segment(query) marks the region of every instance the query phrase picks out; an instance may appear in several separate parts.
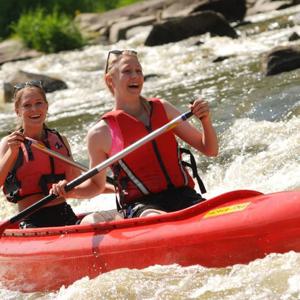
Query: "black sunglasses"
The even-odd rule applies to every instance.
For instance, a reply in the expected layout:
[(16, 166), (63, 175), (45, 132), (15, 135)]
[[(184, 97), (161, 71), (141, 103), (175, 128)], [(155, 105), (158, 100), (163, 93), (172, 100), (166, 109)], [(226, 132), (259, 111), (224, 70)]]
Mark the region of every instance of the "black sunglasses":
[(105, 68), (105, 73), (106, 75), (109, 70), (109, 61), (111, 54), (117, 55), (118, 56), (124, 54), (135, 55), (135, 57), (138, 53), (136, 51), (132, 50), (111, 50), (108, 52)]
[(43, 90), (44, 90), (43, 85), (41, 80), (33, 80), (29, 81), (16, 84), (14, 87), (14, 93), (15, 93), (26, 87), (37, 87)]

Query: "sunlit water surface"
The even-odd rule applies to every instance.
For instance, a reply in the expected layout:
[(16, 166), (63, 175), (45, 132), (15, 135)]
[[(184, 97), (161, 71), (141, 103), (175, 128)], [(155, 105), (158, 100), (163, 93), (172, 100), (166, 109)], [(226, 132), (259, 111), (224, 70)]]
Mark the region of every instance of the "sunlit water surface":
[[(144, 96), (162, 97), (176, 105), (183, 111), (187, 110), (188, 103), (194, 96), (202, 95), (209, 101), (220, 144), (220, 155), (216, 158), (206, 158), (197, 154), (197, 160), (202, 177), (208, 189), (207, 198), (236, 189), (254, 189), (265, 193), (300, 189), (300, 100), (299, 69), (268, 78), (262, 73), (261, 55), (275, 46), (288, 44), (288, 38), (294, 32), (300, 33), (297, 23), (300, 6), (284, 10), (255, 16), (248, 20), (255, 23), (238, 28), (241, 38), (234, 40), (224, 37), (211, 37), (207, 35), (192, 38), (176, 43), (151, 48), (142, 46), (147, 32), (112, 46), (89, 46), (82, 50), (43, 56), (37, 59), (4, 64), (0, 70), (1, 83), (18, 69), (58, 77), (66, 82), (69, 89), (46, 95), (50, 103), (48, 125), (57, 128), (68, 137), (76, 160), (84, 164), (88, 164), (85, 142), (85, 136), (89, 127), (96, 122), (102, 114), (113, 107), (113, 101), (103, 82), (103, 71), (107, 51), (111, 48), (133, 48), (137, 50), (146, 75), (153, 75), (144, 83)], [(122, 269), (101, 275), (94, 279), (84, 278), (67, 287), (62, 287), (58, 292), (26, 294), (0, 289), (0, 299), (188, 299), (300, 299), (300, 254), (291, 252), (283, 255), (273, 254), (249, 264), (217, 269), (207, 269), (200, 266), (181, 267), (177, 265), (165, 266), (154, 266), (141, 270)], [(14, 128), (16, 120), (12, 105), (6, 104), (0, 108), (0, 138)], [(99, 208), (99, 200), (70, 201), (77, 212), (88, 211)], [(14, 206), (7, 204), (1, 195), (1, 219), (9, 217), (16, 213)], [(101, 207), (109, 207), (113, 197), (107, 196), (101, 198)], [(228, 58), (218, 63), (213, 62), (218, 56)], [(197, 45), (200, 40), (205, 44)]]

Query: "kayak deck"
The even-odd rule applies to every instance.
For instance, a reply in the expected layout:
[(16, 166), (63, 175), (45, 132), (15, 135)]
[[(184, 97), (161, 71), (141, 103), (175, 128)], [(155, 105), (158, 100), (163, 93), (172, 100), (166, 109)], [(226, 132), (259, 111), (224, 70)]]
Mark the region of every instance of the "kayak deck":
[(257, 258), (261, 258), (272, 252), (283, 253), (291, 250), (300, 251), (300, 208), (298, 204), (300, 200), (300, 192), (284, 192), (269, 194), (262, 194), (256, 191), (240, 190), (230, 192), (200, 203), (192, 207), (177, 212), (142, 218), (115, 221), (89, 225), (78, 225), (61, 227), (29, 229), (24, 230), (12, 229), (6, 230), (1, 239), (0, 248), (0, 279), (8, 288), (26, 291), (44, 291), (55, 290), (64, 285), (68, 285), (85, 276), (92, 278), (102, 273), (121, 268), (136, 268), (140, 269), (155, 264), (166, 265), (175, 263), (185, 266), (199, 264), (208, 267), (223, 267), (239, 263), (247, 263)]

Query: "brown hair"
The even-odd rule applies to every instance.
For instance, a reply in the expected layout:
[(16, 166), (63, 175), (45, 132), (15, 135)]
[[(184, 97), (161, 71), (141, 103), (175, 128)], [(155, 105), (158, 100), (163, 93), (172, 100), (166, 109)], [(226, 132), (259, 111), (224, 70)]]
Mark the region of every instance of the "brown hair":
[[(19, 108), (20, 102), (25, 89), (37, 89), (45, 102), (48, 103), (46, 96), (45, 90), (43, 89), (42, 85), (39, 86), (32, 84), (31, 85), (29, 81), (28, 83), (24, 83), (21, 87), (15, 86), (15, 91), (13, 96), (13, 100), (15, 109), (16, 110)], [(16, 130), (22, 129), (22, 124), (17, 124)], [(24, 84), (24, 88), (23, 86)], [(45, 127), (45, 124), (44, 125)]]

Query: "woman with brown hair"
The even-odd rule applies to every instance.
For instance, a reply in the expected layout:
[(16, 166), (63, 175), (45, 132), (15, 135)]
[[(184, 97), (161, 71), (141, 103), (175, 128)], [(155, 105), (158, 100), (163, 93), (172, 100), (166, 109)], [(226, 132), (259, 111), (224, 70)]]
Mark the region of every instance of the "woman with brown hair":
[[(0, 145), (0, 187), (2, 187), (7, 200), (17, 204), (20, 212), (35, 203), (47, 194), (52, 184), (62, 179), (71, 180), (80, 175), (80, 171), (76, 168), (57, 158), (52, 157), (33, 147), (26, 142), (26, 137), (31, 138), (40, 142), (53, 151), (72, 159), (70, 148), (67, 139), (59, 134), (56, 130), (50, 129), (45, 125), (45, 122), (48, 110), (48, 104), (45, 92), (40, 81), (30, 81), (25, 83), (21, 83), (15, 86), (14, 101), (15, 111), (20, 121), (20, 127), (2, 139)], [(64, 197), (59, 197), (19, 223), (21, 228), (42, 227), (68, 225), (76, 224), (77, 218), (69, 204), (67, 204)]]

